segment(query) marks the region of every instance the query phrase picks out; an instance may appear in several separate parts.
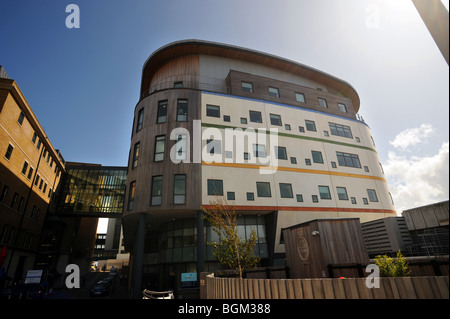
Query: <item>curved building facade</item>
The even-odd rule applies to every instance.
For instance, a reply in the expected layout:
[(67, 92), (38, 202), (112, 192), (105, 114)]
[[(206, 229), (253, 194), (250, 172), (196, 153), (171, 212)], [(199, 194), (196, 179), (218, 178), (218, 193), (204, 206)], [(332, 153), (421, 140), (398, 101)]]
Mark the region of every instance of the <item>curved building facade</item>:
[(347, 82), (313, 68), (279, 57), (239, 47), (196, 40), (186, 40), (169, 44), (157, 50), (148, 59), (143, 66), (140, 99), (135, 108), (127, 180), (128, 191), (123, 216), (125, 243), (131, 249), (135, 288), (139, 282), (160, 288), (183, 288), (180, 274), (212, 270), (217, 266), (204, 242), (214, 240), (214, 235), (203, 223), (200, 211), (219, 195), (235, 206), (239, 214), (239, 231), (242, 236), (256, 228), (258, 235), (257, 252), (262, 256), (262, 265), (282, 265), (284, 258), (284, 245), (280, 229), (310, 220), (322, 218), (360, 218), (362, 222), (395, 215), (395, 209), (369, 127), (357, 115), (360, 105), (358, 94)]

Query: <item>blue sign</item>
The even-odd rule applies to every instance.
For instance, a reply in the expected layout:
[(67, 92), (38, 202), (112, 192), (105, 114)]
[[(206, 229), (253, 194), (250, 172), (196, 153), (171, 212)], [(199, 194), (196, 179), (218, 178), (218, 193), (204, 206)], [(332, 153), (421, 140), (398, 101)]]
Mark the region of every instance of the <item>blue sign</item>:
[(181, 288), (193, 288), (197, 287), (197, 273), (195, 272), (191, 273), (182, 273), (181, 276)]

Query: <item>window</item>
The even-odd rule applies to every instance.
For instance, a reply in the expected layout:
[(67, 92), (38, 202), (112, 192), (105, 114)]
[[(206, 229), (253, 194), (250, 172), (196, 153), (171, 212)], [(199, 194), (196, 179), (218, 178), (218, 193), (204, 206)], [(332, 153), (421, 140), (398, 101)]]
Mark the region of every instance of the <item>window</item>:
[(144, 108), (143, 107), (140, 111), (139, 109), (138, 115), (138, 119), (136, 128), (136, 132), (140, 131), (142, 129), (143, 123), (144, 112)]
[(315, 163), (322, 163), (323, 165), (323, 160), (322, 153), (319, 151), (311, 151), (314, 164)]
[(155, 148), (154, 161), (161, 161), (164, 159), (165, 143), (165, 135), (155, 136)]
[(372, 202), (378, 202), (378, 197), (377, 199), (376, 191), (373, 189), (367, 189), (368, 197), (369, 195), (369, 200)]
[(166, 101), (162, 101), (158, 102), (157, 123), (162, 123), (166, 122), (167, 118), (167, 114), (168, 102)]
[(316, 131), (315, 121), (314, 123), (314, 121), (306, 120), (305, 121), (306, 129), (309, 131)]
[(249, 160), (250, 158), (249, 153), (245, 152), (244, 152), (243, 156), (244, 160)]
[(360, 143), (358, 142), (360, 142), (360, 138), (359, 137), (355, 137), (356, 142)]
[(25, 161), (23, 165), (22, 172), (23, 175), (25, 175), (29, 164), (27, 164), (29, 163)]
[(188, 101), (185, 99), (179, 99), (177, 102), (177, 121), (187, 121), (188, 111)]
[(285, 124), (285, 130), (291, 130), (291, 128), (290, 124)]
[(332, 168), (337, 168), (336, 162), (332, 161), (331, 160), (331, 164)]
[(235, 200), (235, 192), (227, 192), (227, 200)]
[(303, 93), (295, 93), (296, 97), (296, 101), (299, 102), (304, 103), (306, 102), (305, 97)]
[(277, 159), (280, 159), (287, 160), (287, 156), (286, 147), (284, 147), (274, 146), (275, 154)]
[(39, 138), (36, 146), (37, 150), (41, 150), (40, 149), (42, 143), (40, 139)]
[(336, 152), (337, 157), (339, 165), (342, 166), (352, 167), (361, 168), (361, 165), (359, 160), (359, 156), (355, 154), (352, 154), (340, 152)]
[(296, 194), (296, 198), (297, 202), (303, 202), (303, 195), (301, 194)]
[(161, 205), (162, 199), (162, 189), (163, 177), (164, 176), (161, 175), (157, 176), (153, 176), (152, 179), (151, 199), (151, 206), (157, 206)]
[(345, 104), (341, 103), (338, 103), (338, 107), (341, 112), (347, 113), (347, 109)]
[(369, 170), (368, 166), (364, 166), (364, 168), (365, 172), (369, 172)]
[(272, 125), (282, 126), (281, 116), (276, 114), (270, 114), (270, 121)]
[(328, 108), (327, 103), (327, 101), (326, 100), (322, 98), (318, 98), (319, 106), (326, 108)]
[(348, 200), (348, 197), (347, 192), (345, 187), (336, 187), (339, 200)]
[(9, 144), (7, 150), (5, 154), (5, 157), (8, 161), (10, 159), (14, 148), (11, 144)]
[(183, 81), (177, 81), (175, 82), (174, 83), (173, 88), (183, 88)]
[(280, 191), (281, 198), (293, 198), (292, 185), (288, 183), (279, 183)]
[(318, 196), (316, 195), (312, 195), (312, 202), (317, 203), (318, 201)]
[(254, 193), (252, 192), (247, 192), (246, 195), (248, 201), (254, 201)]
[(139, 157), (140, 142), (139, 142), (134, 145), (133, 157), (132, 168), (135, 168), (137, 166)]
[(299, 126), (299, 131), (300, 133), (304, 133), (305, 132), (305, 128), (303, 126)]
[(329, 137), (329, 132), (325, 130), (322, 132), (324, 132), (324, 136), (327, 137)]
[(253, 93), (253, 84), (249, 82), (246, 82), (242, 81), (241, 84), (242, 90), (248, 92)]
[(30, 166), (29, 173), (28, 171), (27, 179), (30, 180), (32, 176), (34, 170), (33, 167)]
[(231, 120), (229, 115), (224, 115), (223, 118), (224, 122), (230, 122)]
[(220, 140), (216, 140), (208, 139), (207, 142), (207, 152), (209, 152), (211, 154), (221, 154), (221, 142)]
[(241, 117), (240, 119), (240, 123), (243, 124), (247, 124), (247, 118)]
[(174, 177), (174, 204), (185, 204), (186, 198), (186, 175), (184, 174), (175, 174)]
[(366, 206), (367, 205), (369, 204), (367, 198), (363, 198), (363, 202)]
[(214, 195), (223, 196), (223, 182), (222, 180), (208, 179), (207, 181), (208, 195)]
[(353, 204), (357, 204), (356, 198), (355, 197), (351, 197), (351, 203)]
[(305, 164), (309, 166), (311, 165), (311, 160), (307, 158), (305, 158)]
[(3, 188), (3, 190), (0, 196), (0, 202), (4, 202), (6, 198), (9, 188), (9, 187), (5, 185)]
[(253, 144), (253, 152), (255, 157), (266, 157), (266, 150), (265, 145), (257, 144)]
[(207, 116), (220, 118), (220, 107), (215, 105), (206, 105), (206, 114)]
[(342, 125), (334, 123), (329, 122), (330, 131), (332, 135), (340, 136), (349, 138), (353, 138), (351, 130), (349, 126)]
[(32, 138), (32, 143), (35, 144), (37, 136), (37, 134), (35, 131)]
[(128, 198), (128, 210), (132, 210), (134, 207), (135, 190), (136, 182), (134, 181), (130, 183), (129, 193)]
[(187, 136), (182, 134), (177, 136), (177, 140), (175, 148), (176, 152), (175, 157), (175, 159), (180, 160), (186, 160), (187, 158)]
[(250, 122), (261, 123), (262, 123), (262, 117), (261, 112), (255, 111), (249, 111)]
[(256, 182), (257, 188), (257, 196), (260, 197), (271, 197), (270, 183), (268, 182)]
[(269, 95), (273, 97), (280, 97), (278, 88), (269, 87)]
[(296, 157), (290, 157), (290, 160), (291, 164), (297, 164), (297, 162)]
[(25, 118), (25, 116), (23, 112), (20, 112), (20, 114), (18, 120), (17, 119), (18, 124), (22, 126), (24, 118)]
[(320, 198), (323, 199), (331, 199), (331, 196), (330, 191), (328, 186), (318, 186), (319, 190)]

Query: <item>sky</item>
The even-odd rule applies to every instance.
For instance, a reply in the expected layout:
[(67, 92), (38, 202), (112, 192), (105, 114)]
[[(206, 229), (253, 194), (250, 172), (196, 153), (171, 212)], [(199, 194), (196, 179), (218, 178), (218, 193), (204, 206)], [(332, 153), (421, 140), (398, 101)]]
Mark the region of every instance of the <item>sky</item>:
[[(449, 68), (420, 17), (411, 0), (183, 0), (38, 0), (0, 0), (0, 62), (10, 77), (16, 81), (56, 149), (60, 149), (66, 161), (97, 163), (107, 166), (127, 166), (134, 109), (139, 100), (142, 66), (151, 53), (170, 42), (186, 39), (198, 39), (245, 47), (286, 58), (315, 68), (347, 81), (357, 90), (361, 101), (360, 114), (370, 127), (398, 214), (404, 210), (449, 199)], [(65, 10), (69, 4), (76, 4), (80, 11), (80, 28), (66, 28), (66, 18), (72, 13)]]

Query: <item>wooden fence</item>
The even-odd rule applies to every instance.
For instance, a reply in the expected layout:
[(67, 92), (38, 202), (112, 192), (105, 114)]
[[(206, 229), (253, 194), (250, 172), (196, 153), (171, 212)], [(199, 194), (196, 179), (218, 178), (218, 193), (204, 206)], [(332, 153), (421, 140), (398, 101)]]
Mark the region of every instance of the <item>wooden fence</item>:
[(208, 299), (449, 299), (449, 276), (443, 276), (380, 278), (380, 288), (366, 288), (366, 278), (349, 278), (343, 279), (331, 278), (309, 279), (250, 279), (228, 278), (215, 278), (213, 274), (205, 275), (203, 283), (201, 283), (201, 297)]

